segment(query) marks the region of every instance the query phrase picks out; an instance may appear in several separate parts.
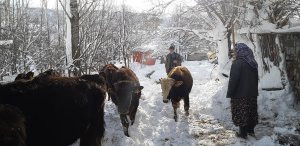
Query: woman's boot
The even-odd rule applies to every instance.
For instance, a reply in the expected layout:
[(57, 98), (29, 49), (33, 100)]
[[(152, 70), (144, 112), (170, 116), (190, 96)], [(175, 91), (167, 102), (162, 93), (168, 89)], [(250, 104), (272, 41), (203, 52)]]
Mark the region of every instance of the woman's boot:
[(247, 126), (240, 126), (239, 129), (239, 131), (236, 136), (244, 139), (247, 139)]
[(255, 126), (251, 124), (250, 124), (248, 125), (247, 126), (247, 133), (251, 136), (255, 137), (255, 135), (254, 130)]

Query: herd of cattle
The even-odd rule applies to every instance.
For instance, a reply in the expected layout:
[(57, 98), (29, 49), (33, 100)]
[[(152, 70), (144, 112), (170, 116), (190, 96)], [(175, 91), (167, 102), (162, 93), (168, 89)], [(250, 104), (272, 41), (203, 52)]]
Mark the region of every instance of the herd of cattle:
[[(109, 101), (111, 99), (118, 109), (125, 136), (129, 136), (128, 129), (129, 125), (133, 125), (139, 104), (139, 100), (141, 96), (141, 91), (144, 87), (140, 85), (138, 78), (133, 71), (126, 67), (119, 68), (111, 64), (107, 64), (98, 74), (92, 75), (83, 75), (79, 77), (63, 77), (57, 71), (50, 69), (34, 77), (33, 71), (26, 74), (19, 74), (12, 83), (0, 84), (0, 146), (65, 146), (73, 144), (78, 139), (80, 139), (80, 146), (100, 146), (105, 131), (104, 110), (105, 99), (107, 93)], [(189, 94), (193, 84), (193, 80), (189, 71), (184, 67), (175, 67), (167, 77), (160, 80), (164, 102), (171, 100), (174, 110), (174, 118), (177, 122), (177, 116), (176, 109), (178, 108), (180, 99), (184, 99), (184, 108), (188, 116), (189, 104)]]

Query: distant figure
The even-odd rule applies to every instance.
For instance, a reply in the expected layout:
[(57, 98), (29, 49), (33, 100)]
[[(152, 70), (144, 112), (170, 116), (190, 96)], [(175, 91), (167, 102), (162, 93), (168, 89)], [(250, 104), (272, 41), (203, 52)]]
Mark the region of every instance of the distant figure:
[(231, 105), (232, 119), (235, 126), (239, 126), (239, 131), (237, 134), (238, 137), (246, 139), (248, 134), (254, 136), (254, 129), (258, 122), (257, 104), (258, 88), (258, 74), (257, 63), (255, 59), (252, 51), (246, 44), (242, 43), (235, 44), (236, 58), (231, 67), (230, 76), (227, 94), (227, 98), (231, 98)]
[(164, 64), (165, 62), (165, 56), (160, 56), (160, 64)]
[(175, 52), (175, 48), (174, 45), (171, 45), (169, 48), (169, 52), (170, 52), (166, 57), (165, 67), (167, 75), (168, 73), (169, 75), (169, 73), (173, 68), (177, 66), (181, 66), (182, 59), (180, 55), (181, 54), (179, 54)]

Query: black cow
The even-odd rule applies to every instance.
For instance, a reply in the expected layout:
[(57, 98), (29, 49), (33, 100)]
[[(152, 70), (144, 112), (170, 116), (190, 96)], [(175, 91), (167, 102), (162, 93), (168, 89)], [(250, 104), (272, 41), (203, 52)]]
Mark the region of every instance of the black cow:
[(0, 104), (0, 145), (3, 146), (26, 146), (26, 134), (25, 117), (21, 111), (16, 107), (11, 105), (6, 105)]
[(177, 108), (179, 108), (179, 104), (181, 99), (185, 100), (184, 101), (184, 107), (187, 117), (189, 114), (189, 94), (192, 88), (193, 84), (193, 79), (189, 71), (186, 67), (179, 66), (174, 68), (173, 68), (168, 75), (168, 76), (169, 77), (160, 79), (160, 82), (162, 90), (163, 98), (163, 102), (166, 103), (170, 100), (171, 100), (174, 111), (174, 118), (176, 122), (177, 120)]
[(15, 81), (20, 80), (32, 80), (34, 75), (34, 72), (30, 71), (31, 72), (25, 73), (27, 74), (23, 73), (18, 74), (16, 78), (15, 77)]
[(101, 146), (101, 140), (104, 134), (104, 109), (105, 91), (101, 85), (82, 78), (52, 77), (54, 78), (43, 78), (42, 81), (34, 79), (30, 81), (26, 81), (22, 80), (2, 85), (0, 85), (0, 104), (10, 104), (16, 106), (22, 110), (26, 118), (27, 136), (27, 146), (65, 146), (70, 145), (80, 138), (80, 146)]
[(62, 75), (57, 71), (53, 69), (50, 69), (46, 70), (47, 71), (41, 73), (37, 76), (34, 78), (40, 78), (41, 79), (55, 77), (61, 77)]
[(143, 87), (142, 85), (141, 87), (138, 79), (134, 72), (128, 68), (124, 67), (118, 69), (116, 73), (113, 76), (112, 82), (114, 86), (107, 91), (111, 94), (112, 94), (112, 101), (114, 102), (118, 109), (120, 116), (125, 135), (129, 137), (128, 131), (129, 123), (127, 117), (128, 114), (129, 116), (131, 121), (131, 125), (133, 125), (135, 120), (135, 116), (139, 105), (139, 100), (141, 96), (141, 89), (142, 91)]

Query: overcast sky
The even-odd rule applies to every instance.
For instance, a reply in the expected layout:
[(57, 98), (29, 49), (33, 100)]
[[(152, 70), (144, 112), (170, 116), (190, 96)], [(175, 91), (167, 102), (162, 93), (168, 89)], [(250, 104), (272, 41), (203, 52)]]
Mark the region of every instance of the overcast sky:
[[(150, 8), (154, 6), (148, 1), (150, 0), (124, 0), (125, 4), (133, 10), (137, 12), (141, 12)], [(41, 7), (41, 0), (30, 0), (30, 4), (29, 2), (30, 7)], [(48, 8), (52, 9), (56, 8), (56, 0), (48, 0)], [(181, 2), (185, 3), (189, 5), (193, 5), (195, 4), (193, 0), (176, 0), (176, 3), (180, 3)], [(114, 0), (114, 4), (120, 6), (122, 4), (123, 0)], [(172, 11), (170, 10), (176, 5), (174, 2), (173, 6), (171, 5), (168, 9), (168, 11)], [(168, 0), (160, 0), (163, 1), (170, 1)]]
[[(141, 11), (145, 10), (150, 3), (149, 4), (148, 0), (125, 0), (126, 5), (137, 11)], [(30, 0), (29, 3), (30, 7), (41, 7), (41, 0)], [(48, 0), (48, 6), (51, 10), (52, 9), (56, 8), (56, 0)], [(122, 0), (114, 0), (115, 5), (122, 5), (120, 4), (124, 1)]]

